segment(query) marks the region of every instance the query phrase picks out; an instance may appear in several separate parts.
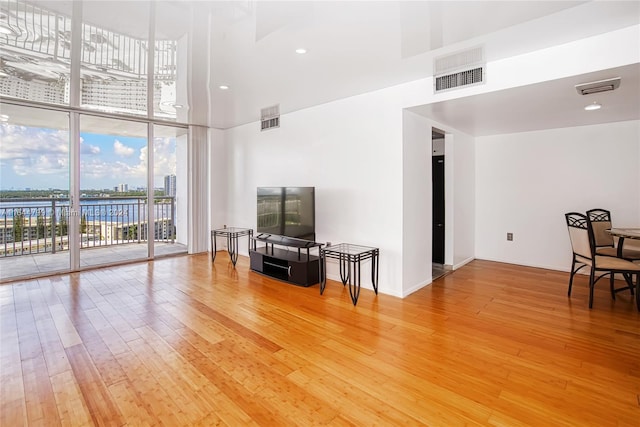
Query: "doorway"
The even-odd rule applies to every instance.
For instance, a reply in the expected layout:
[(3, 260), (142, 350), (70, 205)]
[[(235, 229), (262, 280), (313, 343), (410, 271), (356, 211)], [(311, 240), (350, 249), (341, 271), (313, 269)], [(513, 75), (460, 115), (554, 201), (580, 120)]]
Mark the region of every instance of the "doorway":
[(444, 267), (445, 261), (445, 137), (445, 133), (434, 128), (432, 130), (432, 237), (432, 278), (435, 279), (444, 275), (446, 271)]

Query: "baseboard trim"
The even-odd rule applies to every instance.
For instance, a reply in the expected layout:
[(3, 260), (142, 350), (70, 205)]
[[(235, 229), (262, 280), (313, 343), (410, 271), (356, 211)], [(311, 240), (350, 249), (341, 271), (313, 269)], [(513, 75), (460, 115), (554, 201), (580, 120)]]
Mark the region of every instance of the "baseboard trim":
[(400, 298), (404, 298), (408, 296), (413, 293), (414, 293), (423, 288), (432, 284), (434, 282), (433, 281), (432, 277), (427, 280), (423, 282), (417, 284), (405, 291), (400, 295)]
[(475, 259), (477, 259), (474, 257), (470, 257), (452, 266), (452, 269), (455, 270), (462, 267), (467, 264), (471, 262)]
[(528, 267), (537, 268), (555, 271), (569, 272), (569, 268), (562, 268), (557, 266), (553, 266), (537, 264), (531, 264), (512, 261), (506, 260), (498, 259), (483, 257), (476, 257), (476, 259), (481, 260), (504, 263), (507, 264), (518, 265)]

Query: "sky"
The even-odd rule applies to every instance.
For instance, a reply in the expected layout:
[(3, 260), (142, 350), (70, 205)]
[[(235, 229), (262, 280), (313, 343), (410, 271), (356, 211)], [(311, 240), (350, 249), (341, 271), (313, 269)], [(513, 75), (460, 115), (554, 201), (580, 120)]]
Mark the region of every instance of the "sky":
[[(69, 190), (69, 136), (67, 131), (3, 124), (0, 127), (0, 190), (23, 190), (27, 188), (34, 190), (60, 189)], [(80, 166), (80, 191), (91, 189), (95, 190), (112, 189), (120, 184), (127, 184), (130, 190), (140, 187), (146, 188), (146, 175), (148, 155), (145, 138), (81, 133)], [(163, 176), (176, 173), (176, 147), (175, 138), (156, 138), (154, 142), (154, 187), (160, 188), (164, 185)]]

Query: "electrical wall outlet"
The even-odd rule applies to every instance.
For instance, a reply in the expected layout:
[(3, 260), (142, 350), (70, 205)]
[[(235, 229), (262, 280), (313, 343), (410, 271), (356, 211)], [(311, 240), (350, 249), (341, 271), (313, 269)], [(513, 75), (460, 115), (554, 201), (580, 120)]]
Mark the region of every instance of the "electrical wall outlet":
[(509, 232), (507, 234), (507, 241), (513, 241), (513, 233)]

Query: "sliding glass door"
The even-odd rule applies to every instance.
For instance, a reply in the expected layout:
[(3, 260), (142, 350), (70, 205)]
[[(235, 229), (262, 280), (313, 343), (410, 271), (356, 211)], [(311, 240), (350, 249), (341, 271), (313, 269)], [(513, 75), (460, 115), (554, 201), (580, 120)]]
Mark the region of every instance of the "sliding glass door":
[[(0, 0), (0, 14), (3, 18), (0, 45), (3, 54), (0, 63), (0, 160), (2, 164), (0, 187), (0, 281), (143, 259), (187, 251), (187, 177), (186, 158), (187, 124), (190, 120), (189, 75), (191, 16), (190, 6), (155, 1), (119, 2), (118, 14), (114, 14), (113, 3), (105, 1), (33, 2), (22, 0)], [(126, 15), (132, 24), (124, 26), (121, 17)]]
[(153, 160), (154, 170), (153, 177), (155, 185), (154, 216), (155, 228), (154, 253), (157, 256), (187, 252), (187, 182), (188, 178), (186, 157), (188, 130), (181, 127), (153, 125)]
[(40, 275), (70, 269), (69, 220), (71, 213), (69, 199), (69, 186), (70, 182), (69, 161), (70, 146), (68, 113), (14, 105), (3, 105), (0, 117), (0, 157), (1, 161), (0, 190), (0, 280), (8, 280), (16, 277)]
[(148, 151), (146, 123), (85, 115), (80, 115), (80, 171), (79, 182), (80, 196), (79, 227), (80, 267), (102, 265), (145, 258), (149, 257), (148, 244), (149, 228), (148, 223), (149, 207), (154, 205), (148, 201), (147, 194), (148, 184), (147, 179)]

